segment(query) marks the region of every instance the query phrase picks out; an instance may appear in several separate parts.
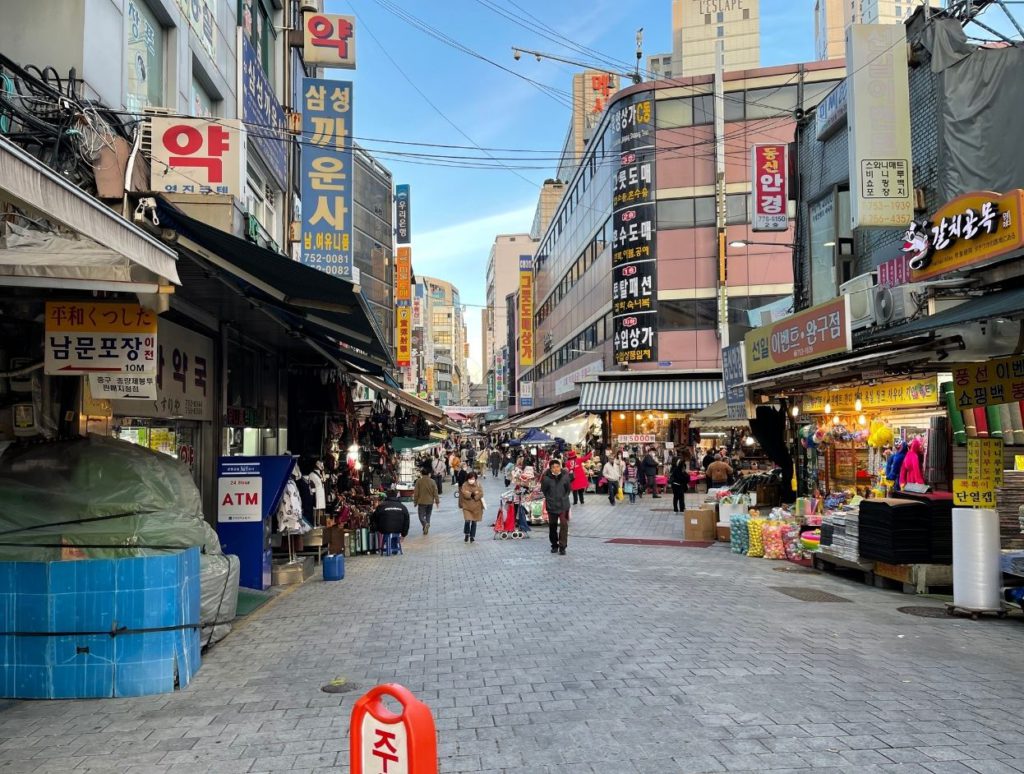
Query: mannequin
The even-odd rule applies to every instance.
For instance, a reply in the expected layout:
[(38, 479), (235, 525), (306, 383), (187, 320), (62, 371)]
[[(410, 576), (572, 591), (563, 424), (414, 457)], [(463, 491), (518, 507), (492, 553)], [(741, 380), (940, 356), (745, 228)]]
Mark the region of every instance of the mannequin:
[(919, 436), (916, 436), (910, 443), (904, 460), (900, 470), (900, 485), (902, 489), (907, 484), (925, 484), (922, 468), (923, 449), (923, 445)]

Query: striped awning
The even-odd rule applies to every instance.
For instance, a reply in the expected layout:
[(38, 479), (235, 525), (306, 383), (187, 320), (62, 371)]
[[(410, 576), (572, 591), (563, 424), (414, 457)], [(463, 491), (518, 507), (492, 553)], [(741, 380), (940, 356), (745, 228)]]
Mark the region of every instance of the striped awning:
[(669, 380), (614, 380), (581, 383), (580, 409), (586, 411), (600, 411), (631, 410), (692, 411), (702, 409), (722, 397), (724, 393), (722, 381), (718, 379), (673, 379)]

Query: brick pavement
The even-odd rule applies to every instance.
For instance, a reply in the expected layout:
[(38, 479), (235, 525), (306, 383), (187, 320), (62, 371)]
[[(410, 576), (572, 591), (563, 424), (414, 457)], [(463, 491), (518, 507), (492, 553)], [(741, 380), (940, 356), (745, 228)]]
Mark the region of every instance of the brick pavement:
[[(447, 491), (428, 538), (414, 531), (401, 558), (350, 558), (345, 581), (328, 585), (315, 580), (256, 613), (205, 657), (200, 674), (184, 692), (129, 701), (0, 703), (0, 772), (214, 772), (347, 771), (346, 721), (355, 695), (325, 695), (319, 687), (339, 675), (364, 688), (389, 680), (405, 684), (433, 707), (438, 721), (442, 772), (528, 773), (802, 771), (996, 774), (1024, 770), (1024, 743), (1017, 728), (1024, 702), (1021, 622), (934, 620), (901, 615), (895, 608), (922, 601), (825, 576), (773, 572), (778, 563), (732, 556), (722, 545), (706, 549), (610, 545), (603, 540), (618, 536), (682, 537), (669, 498), (613, 508), (596, 496), (574, 514), (568, 557), (552, 556), (542, 533), (528, 541), (493, 541), (485, 528), (472, 546), (461, 542), (461, 523)], [(850, 604), (802, 603), (767, 587), (804, 586), (841, 594)], [(490, 510), (495, 511), (497, 488), (487, 479)]]

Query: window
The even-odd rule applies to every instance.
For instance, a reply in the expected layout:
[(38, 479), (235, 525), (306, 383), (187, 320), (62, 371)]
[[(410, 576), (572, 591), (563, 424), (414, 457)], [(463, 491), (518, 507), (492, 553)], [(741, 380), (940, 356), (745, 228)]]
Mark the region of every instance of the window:
[(728, 308), (729, 324), (734, 325), (740, 325), (748, 327), (759, 327), (762, 323), (758, 321), (751, 323), (749, 311), (777, 302), (785, 297), (781, 295), (764, 295), (762, 296), (752, 296), (738, 297), (730, 296), (728, 300)]
[(672, 331), (686, 330), (713, 329), (717, 326), (717, 303), (715, 299), (698, 299), (694, 300), (659, 300), (657, 313), (659, 330)]
[(717, 12), (716, 20), (718, 24), (722, 24), (724, 21), (724, 13), (722, 12)]
[(720, 38), (724, 37), (724, 26), (718, 26), (717, 29), (716, 35)]
[(805, 83), (804, 90), (803, 108), (809, 111), (814, 109), (837, 85), (841, 81), (829, 81), (809, 83)]
[(689, 228), (694, 225), (694, 201), (691, 197), (687, 199), (673, 199), (661, 200), (657, 202), (657, 220), (659, 229)]
[(660, 101), (656, 113), (656, 126), (660, 129), (668, 129), (707, 124), (712, 123), (714, 114), (712, 95), (700, 95), (693, 97), (685, 97)]
[(726, 122), (744, 120), (746, 116), (744, 95), (741, 91), (734, 93), (726, 93), (724, 96), (724, 113)]
[(742, 16), (743, 20), (749, 20), (750, 18), (750, 10), (748, 9), (743, 9)]
[(727, 225), (744, 224), (749, 223), (748, 214), (748, 204), (749, 198), (748, 194), (730, 194), (726, 196), (727, 210)]
[(268, 5), (268, 0), (240, 0), (239, 7), (239, 22), (242, 27), (266, 73), (272, 76), (272, 66), (273, 58), (272, 54), (273, 18), (272, 13)]
[(209, 94), (193, 75), (192, 82), (192, 94), (190, 104), (192, 115), (198, 117), (209, 117), (215, 115), (214, 104), (213, 100)]
[(126, 51), (127, 63), (127, 78), (126, 105), (129, 112), (141, 113), (145, 107), (164, 106), (165, 31), (144, 0), (129, 0), (127, 7), (128, 18)]
[(715, 198), (709, 196), (694, 198), (694, 208), (695, 212), (694, 223), (695, 226), (712, 226), (716, 224), (716, 213)]
[(798, 90), (796, 85), (751, 90), (746, 93), (746, 107), (747, 119), (755, 119), (778, 118), (792, 113), (797, 106), (797, 98)]

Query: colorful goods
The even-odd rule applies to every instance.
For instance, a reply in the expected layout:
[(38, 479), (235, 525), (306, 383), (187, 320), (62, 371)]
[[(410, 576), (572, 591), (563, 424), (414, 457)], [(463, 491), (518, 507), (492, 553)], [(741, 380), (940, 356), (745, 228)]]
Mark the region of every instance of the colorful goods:
[(746, 554), (749, 548), (749, 542), (748, 519), (747, 515), (734, 514), (730, 520), (730, 545), (732, 553), (739, 554)]
[(800, 538), (800, 530), (798, 526), (793, 524), (785, 524), (782, 529), (782, 537), (785, 549), (785, 558), (791, 561), (798, 561), (806, 559), (806, 553)]
[(749, 547), (746, 556), (759, 558), (764, 556), (764, 547), (763, 530), (765, 523), (764, 519), (751, 517), (748, 521)]
[(811, 531), (806, 531), (801, 534), (800, 541), (805, 551), (811, 552), (816, 551), (820, 548), (821, 531), (819, 528)]
[(762, 529), (762, 534), (764, 549), (764, 558), (768, 559), (777, 560), (786, 558), (785, 544), (783, 540), (782, 531), (783, 527), (782, 523), (774, 521), (770, 521), (765, 523)]

